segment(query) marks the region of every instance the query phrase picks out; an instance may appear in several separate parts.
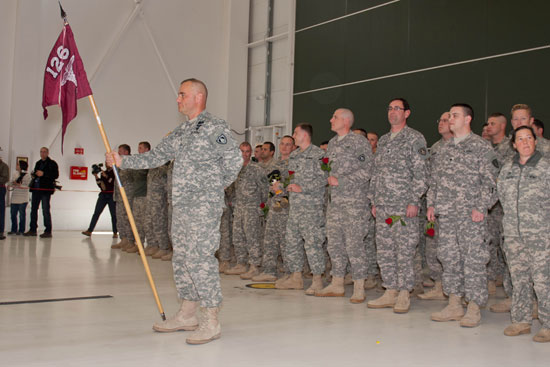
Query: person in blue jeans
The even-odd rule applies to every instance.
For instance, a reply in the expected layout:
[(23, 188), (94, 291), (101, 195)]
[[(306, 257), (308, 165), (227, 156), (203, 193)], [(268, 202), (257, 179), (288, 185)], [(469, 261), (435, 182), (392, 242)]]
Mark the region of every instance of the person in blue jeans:
[[(26, 216), (26, 210), (29, 199), (29, 185), (32, 177), (28, 173), (28, 162), (21, 160), (17, 162), (16, 168), (18, 172), (11, 185), (12, 189), (11, 204), (11, 230), (7, 235), (21, 235), (25, 232)], [(18, 222), (17, 218), (19, 215), (19, 231), (18, 228)]]

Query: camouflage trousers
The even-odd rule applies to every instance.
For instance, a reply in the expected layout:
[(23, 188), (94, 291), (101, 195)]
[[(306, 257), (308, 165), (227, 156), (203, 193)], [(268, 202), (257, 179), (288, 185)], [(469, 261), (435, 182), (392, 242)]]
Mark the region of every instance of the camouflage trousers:
[(277, 260), (280, 253), (284, 259), (286, 226), (288, 218), (288, 210), (282, 210), (277, 212), (270, 210), (267, 217), (266, 224), (265, 235), (263, 245), (263, 257), (262, 264), (264, 273), (277, 276)]
[(368, 228), (368, 220), (370, 215), (367, 206), (361, 207), (357, 207), (357, 205), (347, 205), (330, 203), (327, 210), (326, 222), (327, 248), (331, 261), (332, 267), (331, 274), (335, 277), (344, 277), (346, 274), (346, 268), (349, 260), (353, 280), (365, 279), (368, 274), (368, 267), (366, 249), (363, 241), (367, 234)]
[(173, 252), (172, 264), (175, 282), (179, 297), (185, 300), (199, 302), (201, 307), (216, 307), (220, 305), (222, 297), (219, 274), (219, 263), (215, 257), (215, 253), (219, 247), (220, 235), (219, 229), (223, 203), (203, 201), (199, 202), (186, 202), (182, 205), (174, 205), (173, 210), (172, 236)]
[[(131, 228), (126, 210), (122, 200), (117, 202), (116, 209), (117, 225), (118, 231), (119, 229), (120, 238), (126, 238), (129, 242), (134, 242), (134, 236)], [(131, 207), (134, 199), (130, 198), (128, 200)]]
[(141, 197), (135, 197), (132, 204), (132, 209), (136, 226), (137, 228), (142, 245), (145, 247), (146, 233), (146, 228), (149, 224), (148, 222), (150, 221), (147, 204), (148, 204), (146, 196)]
[(148, 211), (145, 223), (145, 233), (147, 240), (147, 245), (159, 247), (160, 249), (167, 250), (172, 248), (168, 228), (168, 205), (167, 196), (165, 191), (153, 190), (149, 187), (147, 195), (147, 207)]
[(292, 208), (291, 204), (286, 230), (286, 244), (284, 252), (284, 260), (286, 268), (292, 273), (297, 272), (302, 272), (304, 265), (304, 249), (312, 274), (319, 275), (325, 271), (325, 253), (323, 248), (323, 244), (326, 235), (325, 220), (322, 206), (306, 207), (302, 207), (297, 210)]
[(490, 257), (489, 249), (486, 240), (486, 221), (478, 222), (473, 222), (470, 215), (460, 216), (439, 216), (438, 258), (443, 266), (442, 282), (445, 295), (454, 294), (474, 302), (479, 306), (485, 305), (488, 298), (487, 277), (486, 266)]
[(260, 221), (261, 220), (260, 216), (259, 207), (235, 207), (233, 214), (233, 242), (237, 263), (242, 264), (249, 264), (257, 266), (261, 266), (262, 256), (262, 252), (260, 238), (260, 232), (262, 229)]
[(441, 263), (437, 257), (438, 244), (439, 230), (439, 224), (437, 219), (434, 226), (435, 234), (433, 237), (427, 236), (425, 238), (425, 256), (430, 278), (435, 281), (440, 281), (442, 275), (443, 269)]
[(538, 299), (539, 313), (539, 320), (544, 328), (550, 329), (550, 240), (544, 235), (540, 237), (528, 239), (524, 238), (506, 238), (504, 244), (504, 248), (509, 266), (512, 279), (513, 289), (511, 314), (512, 322), (517, 323), (526, 323), (531, 324), (532, 320), (532, 313), (534, 297), (533, 290), (534, 290)]
[(220, 225), (220, 246), (218, 254), (220, 261), (231, 261), (232, 256), (231, 252), (232, 240), (233, 211), (232, 208), (224, 207)]
[(489, 212), (487, 216), (487, 226), (488, 240), (490, 252), (490, 260), (487, 266), (488, 279), (493, 281), (496, 280), (499, 275), (503, 276), (505, 271), (507, 271), (504, 262), (502, 251), (502, 235), (503, 229), (502, 227), (503, 211), (502, 207), (499, 202)]
[(364, 242), (367, 260), (367, 274), (372, 276), (373, 275), (378, 275), (379, 271), (378, 269), (376, 253), (375, 233), (375, 219), (369, 214), (368, 227), (368, 232), (364, 239)]
[(376, 235), (377, 259), (381, 274), (383, 285), (386, 289), (403, 290), (411, 291), (415, 285), (414, 259), (415, 253), (419, 238), (418, 223), (418, 217), (408, 218), (404, 215), (400, 215), (406, 225), (404, 226), (398, 221), (391, 227), (384, 221), (391, 216), (399, 214), (387, 212), (381, 206), (376, 213)]

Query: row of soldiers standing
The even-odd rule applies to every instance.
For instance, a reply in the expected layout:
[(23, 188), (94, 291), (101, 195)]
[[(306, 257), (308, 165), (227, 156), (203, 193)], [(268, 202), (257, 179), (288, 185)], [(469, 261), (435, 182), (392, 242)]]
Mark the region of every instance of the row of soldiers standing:
[[(281, 141), (281, 158), (274, 161), (266, 152), (274, 152), (273, 143), (264, 143), (264, 162), (257, 164), (250, 160), (251, 146), (244, 142), (240, 147), (245, 163), (235, 183), (226, 192), (228, 205), (222, 218), (220, 255), (220, 271), (256, 281), (276, 281), (275, 287), (281, 289), (303, 289), (303, 272), (312, 272), (312, 284), (304, 293), (321, 297), (344, 296), (344, 277), (350, 273), (355, 287), (350, 302), (359, 304), (366, 299), (364, 289), (372, 288), (377, 262), (385, 291), (382, 296), (367, 303), (368, 308), (392, 308), (395, 313), (407, 313), (410, 307), (410, 292), (422, 283), (422, 253), (419, 243), (427, 228), (436, 233), (426, 238), (425, 255), (434, 289), (418, 297), (425, 299), (449, 299), (448, 307), (431, 315), (433, 321), (459, 320), (462, 327), (476, 327), (481, 321), (480, 306), (486, 305), (489, 292), (494, 293), (495, 281), (503, 274), (506, 294), (511, 297), (511, 282), (502, 254), (502, 207), (497, 203), (496, 180), (499, 168), (514, 155), (509, 138), (505, 137), (506, 119), (498, 128), (498, 138), (492, 146), (470, 130), (474, 111), (468, 104), (456, 104), (437, 121), (442, 138), (428, 151), (423, 135), (406, 124), (412, 110), (404, 98), (390, 100), (388, 108), (390, 132), (381, 137), (374, 156), (367, 139), (350, 132), (355, 117), (349, 109), (337, 109), (331, 120), (331, 130), (337, 134), (329, 143), (327, 152), (311, 144), (312, 126), (307, 124), (297, 125), (293, 137), (285, 136)], [(515, 129), (520, 117), (529, 121), (531, 112), (527, 105), (516, 105), (512, 111), (512, 124)], [(330, 258), (331, 283), (324, 287), (322, 276), (327, 270), (326, 250)], [(496, 312), (509, 312), (511, 302), (509, 298), (490, 309)], [(544, 153), (550, 150), (550, 143), (543, 138), (537, 148)], [(238, 263), (230, 267), (232, 243)], [(277, 270), (277, 258), (280, 253), (283, 260), (282, 268)], [(296, 145), (296, 150), (283, 148), (283, 144)], [(503, 114), (493, 114), (488, 120), (502, 118)], [(468, 306), (464, 313), (463, 299)], [(278, 270), (284, 274), (278, 279)]]
[[(134, 216), (135, 222), (142, 244), (147, 244), (145, 248), (145, 254), (153, 258), (168, 261), (172, 260), (172, 246), (170, 238), (172, 207), (172, 161), (161, 166), (150, 169), (119, 169), (119, 176), (123, 185)], [(130, 253), (137, 253), (138, 251), (135, 238), (123, 202), (119, 187), (115, 185), (114, 199), (116, 203), (117, 224), (121, 240), (120, 242), (110, 247)], [(126, 144), (121, 144), (118, 149), (119, 155), (130, 155), (132, 149)], [(150, 143), (141, 141), (138, 146), (138, 153), (142, 154), (150, 150)]]

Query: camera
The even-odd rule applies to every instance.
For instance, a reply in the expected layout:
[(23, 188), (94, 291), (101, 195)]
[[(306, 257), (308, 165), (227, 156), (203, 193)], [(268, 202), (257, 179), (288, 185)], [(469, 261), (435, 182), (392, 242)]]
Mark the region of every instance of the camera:
[(100, 164), (94, 164), (91, 166), (92, 170), (92, 174), (95, 175), (101, 172), (102, 171), (103, 163), (98, 163)]

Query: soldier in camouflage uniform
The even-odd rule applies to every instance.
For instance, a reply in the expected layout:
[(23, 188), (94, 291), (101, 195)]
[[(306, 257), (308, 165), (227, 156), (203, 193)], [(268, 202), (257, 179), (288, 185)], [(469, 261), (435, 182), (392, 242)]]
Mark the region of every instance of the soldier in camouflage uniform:
[(147, 176), (147, 204), (150, 221), (149, 219), (146, 228), (146, 234), (148, 246), (145, 251), (146, 255), (152, 256), (154, 258), (161, 258), (169, 254), (172, 250), (168, 228), (168, 208), (167, 185), (167, 174), (169, 162), (161, 166), (150, 169)]
[[(504, 289), (506, 294), (511, 296), (511, 281), (509, 271), (502, 254), (502, 244), (503, 240), (502, 227), (503, 209), (499, 201), (489, 210), (487, 219), (490, 249), (491, 251), (491, 258), (487, 268), (488, 272), (488, 285), (489, 295), (496, 293), (496, 283), (497, 279), (504, 279)], [(487, 132), (490, 138), (500, 166), (501, 167), (515, 155), (509, 137), (505, 135), (507, 121), (506, 117), (501, 113), (492, 113), (488, 118), (487, 127)]]
[[(111, 246), (112, 249), (124, 249), (128, 247), (134, 246), (134, 236), (129, 221), (128, 217), (118, 185), (115, 185), (114, 196), (114, 200), (117, 204), (116, 209), (117, 225), (121, 241), (118, 243)], [(118, 172), (120, 180), (124, 188), (130, 207), (132, 206), (133, 198), (133, 170), (124, 170), (120, 169)], [(118, 154), (122, 156), (129, 155), (131, 154), (131, 149), (129, 145), (125, 144), (121, 144), (118, 148)]]
[(513, 336), (531, 333), (533, 301), (533, 289), (535, 290), (539, 303), (539, 321), (543, 326), (533, 340), (539, 342), (550, 342), (550, 241), (547, 234), (550, 229), (550, 160), (535, 149), (538, 139), (531, 127), (522, 126), (513, 132), (512, 141), (517, 152), (512, 161), (508, 161), (502, 169), (498, 181), (498, 194), (504, 209), (503, 227), (505, 236), (504, 247), (513, 282), (513, 300), (511, 312), (512, 324), (503, 331), (506, 336)]
[(303, 289), (302, 271), (304, 266), (304, 248), (313, 276), (312, 286), (305, 293), (312, 296), (322, 285), (321, 277), (325, 269), (325, 260), (324, 251), (322, 246), (325, 239), (325, 221), (323, 210), (325, 187), (328, 177), (327, 172), (321, 169), (321, 160), (326, 152), (310, 143), (313, 130), (310, 124), (300, 124), (295, 128), (293, 137), (298, 148), (290, 154), (288, 170), (293, 173), (290, 177), (290, 182), (288, 186), (290, 207), (286, 231), (286, 244), (284, 254), (285, 265), (291, 274), (278, 280), (274, 286), (279, 289)]
[(373, 204), (372, 213), (376, 218), (376, 235), (377, 259), (386, 291), (382, 297), (368, 302), (367, 306), (371, 308), (392, 307), (395, 313), (407, 313), (410, 306), (409, 292), (413, 289), (415, 279), (413, 261), (419, 237), (418, 213), (420, 204), (427, 187), (426, 159), (427, 155), (426, 141), (421, 133), (407, 126), (406, 122), (411, 112), (408, 102), (401, 98), (390, 100), (388, 108), (388, 117), (391, 127), (390, 132), (382, 136), (379, 140), (375, 157), (375, 170), (369, 191), (369, 195)]
[[(252, 150), (249, 142), (243, 142), (240, 146), (244, 163), (235, 182), (235, 196), (233, 206), (233, 243), (237, 260), (237, 264), (233, 267), (225, 271), (225, 274), (232, 275), (240, 275), (242, 279), (250, 279), (260, 273), (259, 268), (262, 260), (261, 237), (260, 233), (262, 229), (260, 221), (263, 214), (259, 204), (267, 202), (267, 192), (268, 186), (267, 177), (259, 164), (250, 160)], [(246, 263), (251, 264), (247, 272)]]
[(332, 283), (325, 288), (315, 291), (315, 296), (322, 297), (337, 297), (344, 296), (344, 278), (348, 261), (351, 263), (351, 272), (354, 283), (354, 292), (349, 302), (356, 303), (362, 303), (365, 299), (364, 283), (368, 273), (366, 250), (363, 241), (367, 234), (369, 216), (368, 190), (373, 168), (373, 157), (371, 145), (365, 138), (350, 131), (354, 121), (354, 115), (349, 109), (341, 108), (335, 111), (331, 119), (331, 128), (337, 135), (329, 141), (326, 157), (330, 168), (328, 180), (330, 195), (326, 219), (327, 226), (328, 250), (332, 265)]
[[(183, 301), (180, 309), (176, 315), (162, 322), (153, 324), (154, 331), (169, 332), (180, 330), (196, 330), (185, 342), (192, 344), (202, 344), (221, 337), (221, 328), (217, 317), (222, 297), (218, 269), (218, 264), (215, 253), (219, 246), (219, 229), (224, 197), (224, 187), (228, 186), (235, 180), (242, 165), (242, 157), (225, 121), (210, 114), (206, 109), (207, 89), (203, 82), (195, 79), (187, 79), (181, 83), (177, 99), (179, 111), (190, 119), (180, 125), (148, 153), (122, 159), (115, 153), (107, 154), (107, 161), (123, 168), (154, 168), (174, 159), (173, 180), (173, 206), (172, 241), (174, 248), (173, 263), (175, 283), (180, 297)], [(195, 314), (200, 303), (201, 308), (198, 322)]]
[[(449, 304), (442, 311), (431, 314), (432, 321), (460, 320), (460, 325), (464, 327), (476, 327), (481, 321), (480, 307), (486, 304), (488, 298), (486, 265), (490, 256), (488, 245), (486, 241), (486, 221), (487, 211), (496, 203), (496, 175), (498, 171), (498, 161), (494, 152), (488, 142), (472, 132), (470, 126), (473, 119), (473, 109), (467, 104), (454, 104), (450, 110), (450, 128), (454, 135), (453, 140), (443, 147), (433, 162), (431, 184), (428, 193), (428, 220), (434, 220), (438, 215), (439, 232), (438, 257), (443, 265), (443, 290), (449, 297)], [(463, 295), (468, 303), (467, 311), (465, 315), (461, 301)]]
[[(438, 239), (439, 226), (437, 218), (435, 218), (434, 225), (434, 237), (426, 236), (425, 255), (430, 277), (434, 282), (433, 288), (429, 291), (423, 294), (419, 294), (418, 298), (425, 300), (445, 300), (446, 298), (443, 292), (441, 276), (443, 271), (442, 266), (437, 257)], [(442, 138), (432, 145), (427, 163), (429, 175), (429, 186), (434, 186), (430, 181), (432, 177), (432, 169), (433, 163), (443, 147), (445, 145), (452, 139), (452, 133), (449, 127), (449, 112), (444, 112), (438, 120), (438, 131)]]
[[(532, 126), (534, 121), (533, 113), (531, 109), (528, 105), (524, 104), (517, 104), (512, 107), (511, 112), (512, 115), (511, 120), (511, 125), (514, 130), (521, 126)], [(550, 155), (550, 140), (540, 136), (537, 140), (537, 150), (546, 155)]]
[[(367, 272), (368, 276), (365, 280), (365, 289), (371, 289), (377, 286), (377, 282), (376, 278), (379, 274), (379, 271), (376, 258), (375, 231), (375, 219), (372, 215), (368, 215), (368, 227), (367, 234), (362, 242), (364, 242), (367, 259)], [(367, 132), (366, 130), (358, 128), (351, 130), (356, 134), (364, 136), (369, 142), (373, 156), (376, 151), (378, 140), (378, 135), (373, 132)], [(371, 204), (369, 201), (369, 214), (371, 211)]]
[(269, 184), (269, 196), (267, 204), (269, 208), (266, 220), (265, 234), (263, 244), (263, 258), (262, 263), (263, 269), (262, 273), (252, 278), (253, 281), (273, 281), (277, 280), (277, 260), (280, 253), (283, 257), (285, 242), (286, 225), (288, 217), (289, 208), (288, 193), (285, 186), (285, 182), (288, 181), (288, 168), (289, 156), (294, 148), (294, 141), (292, 137), (288, 136), (284, 136), (281, 140), (279, 148), (281, 155), (272, 166), (273, 170), (277, 170), (280, 174), (280, 178), (277, 180), (273, 179)]
[[(143, 169), (141, 170), (134, 170), (133, 175), (134, 176), (133, 183), (133, 194), (134, 198), (132, 204), (132, 210), (134, 217), (136, 226), (142, 245), (145, 246), (147, 228), (149, 225), (148, 215), (147, 188), (147, 180), (148, 170)], [(142, 154), (150, 150), (150, 144), (147, 142), (140, 142), (138, 145), (138, 153)], [(135, 244), (122, 250), (130, 253), (138, 253), (138, 246)]]
[(220, 263), (219, 268), (219, 272), (222, 273), (229, 269), (232, 256), (232, 238), (233, 212), (234, 190), (234, 183), (225, 189), (224, 196), (225, 205), (223, 209), (220, 226), (220, 247), (218, 253), (218, 258)]

